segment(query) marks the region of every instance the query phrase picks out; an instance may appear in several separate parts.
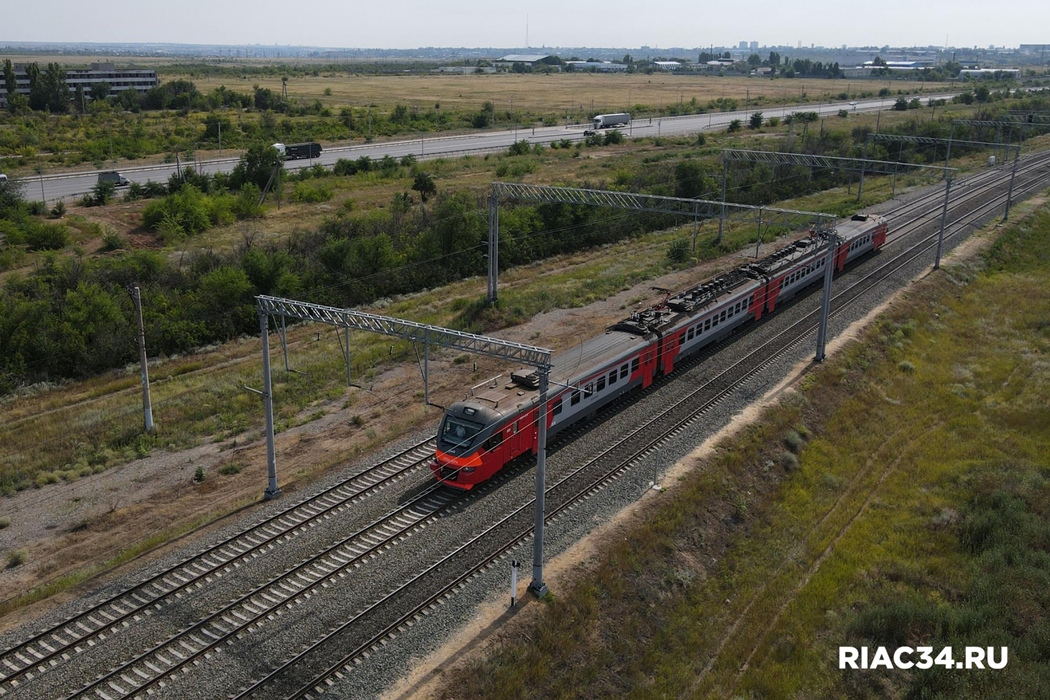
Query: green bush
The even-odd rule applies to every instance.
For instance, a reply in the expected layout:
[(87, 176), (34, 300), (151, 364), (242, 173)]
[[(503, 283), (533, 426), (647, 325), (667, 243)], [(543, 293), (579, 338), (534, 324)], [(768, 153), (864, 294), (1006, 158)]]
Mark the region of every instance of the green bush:
[(91, 195), (89, 201), (92, 203), (88, 206), (103, 206), (109, 203), (114, 197), (116, 190), (116, 185), (111, 182), (98, 182), (92, 189)]
[(348, 159), (340, 158), (336, 162), (333, 168), (334, 174), (338, 176), (351, 176), (357, 173), (358, 167), (356, 162)]
[(296, 184), (293, 194), (293, 200), (297, 202), (310, 203), (317, 203), (329, 201), (333, 195), (333, 191), (331, 187), (323, 184), (310, 184), (302, 182)]
[(26, 243), (26, 238), (25, 229), (12, 221), (0, 219), (0, 239), (7, 245), (20, 245)]
[(169, 233), (173, 233), (176, 229), (190, 236), (205, 231), (210, 226), (209, 205), (206, 196), (192, 186), (185, 186), (181, 190), (162, 199), (148, 204), (143, 212), (143, 223), (148, 230), (157, 231), (164, 229)]
[(688, 240), (684, 239), (679, 239), (672, 242), (669, 246), (667, 253), (667, 259), (674, 264), (681, 264), (688, 260), (690, 249), (690, 244)]
[(615, 129), (605, 133), (603, 141), (604, 145), (610, 145), (621, 144), (625, 142), (625, 138), (621, 131)]
[(102, 251), (107, 252), (122, 249), (126, 247), (126, 241), (118, 234), (112, 231), (108, 231), (102, 235)]
[(742, 121), (739, 119), (733, 119), (728, 126), (728, 132), (732, 133), (741, 131), (742, 125)]
[(256, 215), (249, 212), (257, 211), (258, 191), (252, 183), (246, 183), (241, 191), (249, 193), (236, 197), (225, 192), (210, 196), (204, 194), (193, 185), (186, 185), (177, 192), (147, 205), (143, 212), (143, 225), (149, 230), (159, 232), (165, 241), (175, 240), (182, 235), (196, 235), (213, 226), (227, 225), (239, 218), (249, 218)]
[(60, 224), (47, 224), (34, 222), (26, 227), (26, 234), (25, 241), (30, 250), (57, 250), (66, 246), (69, 241), (69, 233), (67, 228)]
[(20, 549), (9, 552), (7, 560), (7, 568), (15, 568), (24, 564), (28, 559), (28, 552), (24, 549)]
[(523, 140), (519, 141), (515, 141), (508, 149), (508, 154), (512, 156), (523, 155), (527, 155), (531, 150), (531, 146), (527, 140)]
[(257, 186), (252, 183), (248, 183), (241, 188), (232, 204), (232, 210), (237, 219), (241, 220), (262, 218), (264, 213), (263, 207), (260, 203), (261, 196), (261, 192)]

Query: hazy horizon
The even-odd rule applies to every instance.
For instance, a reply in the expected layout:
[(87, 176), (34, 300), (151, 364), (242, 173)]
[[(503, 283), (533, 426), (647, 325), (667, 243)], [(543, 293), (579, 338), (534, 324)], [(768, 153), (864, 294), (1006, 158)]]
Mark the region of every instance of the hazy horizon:
[(275, 45), (375, 49), (533, 47), (671, 47), (736, 46), (741, 40), (771, 46), (896, 46), (1015, 47), (1022, 43), (1050, 43), (1050, 3), (1024, 3), (1007, 0), (990, 12), (987, 3), (964, 0), (954, 3), (917, 3), (892, 0), (866, 6), (819, 0), (800, 6), (765, 0), (755, 0), (748, 5), (701, 5), (683, 0), (663, 0), (659, 13), (641, 9), (637, 3), (623, 0), (565, 5), (544, 0), (525, 6), (480, 5), (457, 0), (429, 4), (411, 0), (392, 11), (381, 5), (357, 7), (325, 0), (303, 0), (293, 12), (273, 0), (214, 2), (186, 0), (178, 4), (144, 0), (137, 4), (96, 5), (68, 0), (43, 0), (19, 5), (6, 11), (2, 42), (83, 43), (159, 43), (219, 45)]

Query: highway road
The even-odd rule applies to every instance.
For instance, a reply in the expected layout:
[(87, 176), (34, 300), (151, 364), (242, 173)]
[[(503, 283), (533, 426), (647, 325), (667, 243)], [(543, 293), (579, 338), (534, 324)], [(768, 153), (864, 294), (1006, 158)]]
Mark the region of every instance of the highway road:
[[(339, 158), (355, 159), (366, 156), (379, 160), (387, 155), (397, 158), (411, 154), (420, 160), (501, 151), (519, 140), (545, 144), (564, 139), (579, 141), (588, 125), (541, 127), (526, 127), (453, 136), (434, 136), (415, 139), (342, 146), (327, 146), (318, 159), (287, 161), (286, 170), (294, 170), (318, 163), (330, 168)], [(671, 117), (637, 119), (619, 129), (629, 138), (686, 135), (725, 129), (735, 118), (746, 122), (755, 111), (761, 111), (765, 118), (786, 116), (797, 111), (816, 112), (822, 116), (835, 116), (843, 109), (853, 112), (868, 112), (892, 109), (897, 97), (882, 99), (832, 102), (746, 110)], [(79, 196), (90, 191), (97, 181), (97, 170), (25, 178), (23, 182), (25, 197), (33, 199), (40, 193), (47, 202)], [(166, 183), (177, 167), (173, 164), (155, 166), (133, 167), (119, 170), (130, 181), (142, 183), (149, 181)], [(238, 157), (199, 161), (200, 170), (207, 173), (228, 172), (237, 164)], [(946, 94), (924, 96), (924, 101), (951, 97)]]

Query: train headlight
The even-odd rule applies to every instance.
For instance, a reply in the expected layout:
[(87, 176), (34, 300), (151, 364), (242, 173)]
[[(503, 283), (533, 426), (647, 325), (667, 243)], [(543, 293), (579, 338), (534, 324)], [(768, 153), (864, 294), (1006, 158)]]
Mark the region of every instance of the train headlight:
[(469, 474), (474, 472), (476, 468), (472, 467), (465, 467), (460, 470), (462, 474)]

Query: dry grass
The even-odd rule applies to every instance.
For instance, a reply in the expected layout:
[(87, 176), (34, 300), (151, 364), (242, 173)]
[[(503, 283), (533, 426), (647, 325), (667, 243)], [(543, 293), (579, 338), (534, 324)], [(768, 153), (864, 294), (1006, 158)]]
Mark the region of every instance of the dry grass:
[[(848, 90), (855, 96), (863, 92), (877, 93), (884, 86), (894, 92), (934, 92), (948, 89), (948, 83), (925, 83), (917, 81), (785, 79), (771, 80), (738, 76), (726, 77), (665, 74), (565, 74), (547, 75), (515, 74), (367, 76), (339, 74), (312, 76), (289, 76), (287, 87), (289, 96), (308, 102), (319, 100), (327, 106), (375, 107), (388, 112), (398, 103), (425, 111), (439, 104), (442, 110), (475, 111), (486, 101), (492, 102), (498, 112), (508, 111), (558, 115), (636, 109), (639, 104), (651, 110), (675, 103), (689, 103), (694, 98), (701, 107), (721, 98), (737, 99), (742, 107), (748, 94), (754, 105), (800, 102), (819, 102)], [(224, 77), (189, 77), (172, 66), (162, 70), (164, 80), (182, 78), (191, 79), (203, 93), (221, 86), (240, 91), (250, 90), (255, 84), (281, 93), (282, 78), (247, 75), (239, 79)]]

